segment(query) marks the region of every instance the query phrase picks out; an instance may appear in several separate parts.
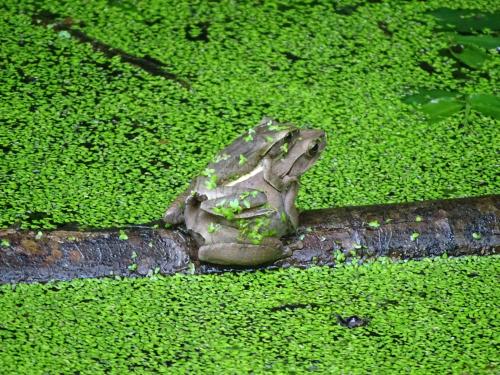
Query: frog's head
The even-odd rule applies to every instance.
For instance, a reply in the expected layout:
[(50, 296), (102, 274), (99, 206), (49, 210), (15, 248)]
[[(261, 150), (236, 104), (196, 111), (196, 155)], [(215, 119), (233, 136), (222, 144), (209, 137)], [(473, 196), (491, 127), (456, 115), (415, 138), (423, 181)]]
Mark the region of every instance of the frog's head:
[(282, 178), (286, 176), (293, 177), (299, 177), (315, 163), (326, 146), (326, 136), (324, 130), (310, 129), (301, 129), (298, 133), (294, 142), (290, 143), (289, 148), (273, 166), (273, 173), (281, 177)]

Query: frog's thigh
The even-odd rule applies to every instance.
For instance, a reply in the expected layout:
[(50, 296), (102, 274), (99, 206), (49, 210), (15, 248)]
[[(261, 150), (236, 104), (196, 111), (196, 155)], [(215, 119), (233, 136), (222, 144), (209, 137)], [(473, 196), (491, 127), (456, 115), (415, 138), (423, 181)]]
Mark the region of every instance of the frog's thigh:
[(233, 243), (223, 243), (201, 246), (199, 250), (198, 256), (201, 261), (218, 264), (227, 265), (251, 266), (271, 262), (290, 255), (289, 250), (284, 248), (279, 240), (277, 240), (276, 246), (270, 245), (257, 245)]

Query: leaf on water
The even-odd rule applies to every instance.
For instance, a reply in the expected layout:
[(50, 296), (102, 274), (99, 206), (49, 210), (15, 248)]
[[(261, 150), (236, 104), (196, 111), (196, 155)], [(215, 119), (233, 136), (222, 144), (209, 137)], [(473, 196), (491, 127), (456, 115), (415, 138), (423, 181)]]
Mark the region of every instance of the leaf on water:
[(428, 115), (430, 122), (438, 121), (450, 116), (462, 110), (465, 106), (463, 100), (459, 98), (459, 94), (451, 91), (437, 90), (421, 90), (419, 93), (405, 97), (403, 101), (410, 104), (415, 105), (423, 112)]
[(452, 34), (453, 41), (458, 44), (469, 45), (473, 45), (480, 48), (491, 49), (500, 48), (500, 37), (496, 37), (489, 35), (464, 35)]
[(477, 232), (473, 232), (472, 235), (473, 239), (478, 240), (480, 240), (482, 238), (481, 234)]
[(482, 31), (486, 29), (495, 30), (500, 30), (500, 22), (497, 21), (500, 19), (500, 11), (490, 13), (476, 10), (440, 8), (429, 12), (433, 16), (434, 16), (442, 29), (447, 30), (455, 30), (459, 32)]
[(457, 92), (441, 90), (435, 89), (437, 90), (421, 90), (416, 94), (410, 95), (403, 98), (403, 102), (410, 104), (417, 105), (422, 105), (427, 104), (432, 101), (436, 99), (449, 98), (455, 98), (459, 96)]
[(458, 60), (470, 67), (476, 69), (480, 69), (484, 62), (490, 58), (489, 54), (482, 49), (473, 45), (463, 45), (463, 49), (459, 52), (455, 52), (452, 47), (450, 50), (451, 54)]
[(445, 97), (441, 98), (434, 99), (430, 101), (430, 102), (419, 107), (421, 111), (428, 115), (430, 123), (431, 122), (439, 121), (456, 113), (460, 111), (464, 108), (464, 104), (462, 101), (455, 98)]
[(500, 98), (496, 96), (487, 94), (472, 94), (469, 99), (471, 108), (472, 109), (481, 113), (487, 115), (491, 116), (496, 119), (500, 119)]

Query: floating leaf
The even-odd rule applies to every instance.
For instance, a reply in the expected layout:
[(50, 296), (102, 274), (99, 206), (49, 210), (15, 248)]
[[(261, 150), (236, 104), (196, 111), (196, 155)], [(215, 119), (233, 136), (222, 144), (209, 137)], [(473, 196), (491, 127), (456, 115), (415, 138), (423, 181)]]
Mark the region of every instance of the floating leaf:
[(459, 96), (457, 92), (441, 90), (421, 90), (416, 94), (410, 95), (403, 98), (403, 102), (415, 105), (419, 104), (421, 105), (426, 104), (430, 102), (435, 99), (448, 98), (455, 98)]
[(421, 111), (428, 115), (430, 123), (431, 122), (439, 121), (456, 113), (460, 111), (464, 108), (464, 104), (462, 101), (455, 98), (445, 97), (441, 97), (443, 98), (433, 99), (428, 103), (419, 107)]
[(220, 230), (220, 224), (217, 224), (210, 222), (207, 229), (208, 233), (214, 233)]
[(442, 29), (449, 30), (455, 30), (460, 32), (481, 31), (487, 29), (496, 30), (500, 30), (500, 12), (498, 11), (491, 13), (475, 10), (441, 8), (428, 12), (435, 17)]
[(471, 108), (472, 109), (481, 113), (487, 115), (491, 116), (496, 119), (500, 119), (500, 98), (492, 95), (486, 94), (472, 94), (469, 99)]
[(119, 233), (119, 239), (124, 241), (128, 239), (128, 237), (124, 230), (120, 230)]
[(136, 271), (138, 267), (136, 263), (132, 263), (134, 264), (130, 264), (127, 268), (131, 271)]
[(71, 34), (66, 30), (62, 30), (58, 32), (58, 36), (62, 38), (69, 39), (71, 38)]
[(454, 48), (450, 48), (451, 54), (458, 60), (468, 66), (472, 68), (477, 69), (481, 68), (485, 61), (486, 61), (490, 58), (489, 54), (482, 49), (476, 46), (472, 45), (463, 45), (460, 51), (456, 52)]
[(478, 240), (480, 240), (482, 238), (481, 234), (477, 232), (473, 232), (472, 235), (473, 239)]
[(346, 256), (345, 255), (342, 251), (338, 250), (335, 250), (333, 255), (337, 263), (342, 263), (346, 260)]
[(458, 44), (469, 45), (473, 45), (480, 48), (491, 49), (500, 48), (500, 37), (496, 37), (489, 35), (466, 35), (452, 34), (453, 41)]
[(247, 162), (247, 158), (242, 154), (240, 154), (239, 157), (239, 165), (243, 165)]

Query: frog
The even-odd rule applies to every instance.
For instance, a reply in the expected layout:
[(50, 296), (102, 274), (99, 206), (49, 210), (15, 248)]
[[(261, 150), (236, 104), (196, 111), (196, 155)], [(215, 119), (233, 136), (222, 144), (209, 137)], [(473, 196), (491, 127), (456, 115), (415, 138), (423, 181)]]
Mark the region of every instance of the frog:
[(184, 223), (189, 232), (199, 246), (198, 260), (219, 265), (252, 266), (269, 263), (292, 255), (292, 248), (283, 244), (282, 237), (295, 231), (299, 223), (299, 213), (295, 205), (301, 175), (307, 171), (318, 159), (326, 145), (326, 136), (324, 131), (319, 129), (301, 129), (290, 123), (282, 123), (265, 116), (260, 123), (246, 132), (217, 154), (200, 175), (193, 180), (187, 190), (177, 198), (165, 213), (163, 219), (166, 223), (176, 225)]

